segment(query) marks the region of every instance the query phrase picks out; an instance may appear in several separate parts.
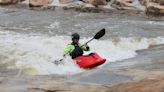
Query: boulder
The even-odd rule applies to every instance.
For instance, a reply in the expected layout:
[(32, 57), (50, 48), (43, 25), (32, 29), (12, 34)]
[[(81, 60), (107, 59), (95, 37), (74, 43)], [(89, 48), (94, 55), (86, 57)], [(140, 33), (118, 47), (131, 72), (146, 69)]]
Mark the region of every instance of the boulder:
[(151, 2), (147, 2), (146, 11), (145, 10), (146, 14), (147, 15), (160, 16), (162, 15), (163, 17), (164, 13), (164, 5), (161, 5), (157, 3)]
[(122, 9), (129, 10), (131, 9), (132, 11), (133, 9), (137, 10), (137, 8), (131, 4), (135, 1), (133, 0), (113, 0), (115, 1), (111, 4), (112, 6), (113, 7), (117, 9), (121, 9), (122, 11)]
[(29, 5), (29, 0), (23, 0), (25, 1), (21, 2), (21, 4), (28, 5)]
[(124, 0), (124, 2), (129, 3), (133, 3), (134, 0)]
[(107, 4), (109, 0), (81, 0), (81, 1), (92, 4), (92, 5), (96, 6), (103, 5), (107, 5)]
[(157, 0), (157, 3), (161, 4), (159, 5), (164, 5), (164, 0)]
[(139, 1), (142, 5), (146, 6), (146, 0), (139, 0)]
[(36, 7), (45, 6), (52, 3), (54, 1), (52, 0), (29, 0), (29, 6), (32, 7)]
[(150, 2), (157, 3), (161, 5), (164, 5), (164, 0), (139, 0), (141, 4), (146, 6), (146, 4)]
[(119, 84), (113, 86), (108, 88), (107, 92), (164, 92), (164, 78), (158, 78), (154, 79), (145, 79), (135, 82), (131, 82)]

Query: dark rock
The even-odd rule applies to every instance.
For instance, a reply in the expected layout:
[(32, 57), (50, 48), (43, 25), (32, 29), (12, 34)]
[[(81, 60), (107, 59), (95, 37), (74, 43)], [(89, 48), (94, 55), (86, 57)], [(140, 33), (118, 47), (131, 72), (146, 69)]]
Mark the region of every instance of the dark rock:
[(156, 3), (149, 2), (147, 5), (146, 12), (145, 10), (146, 15), (151, 16), (163, 16), (164, 14), (164, 6), (160, 5)]
[(24, 0), (0, 0), (0, 5), (4, 5), (17, 4), (19, 2), (26, 1)]

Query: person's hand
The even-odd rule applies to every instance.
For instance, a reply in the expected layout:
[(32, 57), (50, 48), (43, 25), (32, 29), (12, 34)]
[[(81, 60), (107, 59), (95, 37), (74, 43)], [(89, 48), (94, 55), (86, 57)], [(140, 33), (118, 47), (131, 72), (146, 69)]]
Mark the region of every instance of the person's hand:
[(84, 44), (85, 47), (89, 47), (88, 44)]
[(86, 51), (89, 51), (90, 47), (86, 44), (84, 44), (84, 48), (86, 48)]

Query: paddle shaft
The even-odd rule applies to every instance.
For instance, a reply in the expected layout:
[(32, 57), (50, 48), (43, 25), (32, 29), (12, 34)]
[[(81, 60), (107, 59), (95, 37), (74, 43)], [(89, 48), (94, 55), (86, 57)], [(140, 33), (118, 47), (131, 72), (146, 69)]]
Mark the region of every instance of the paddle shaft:
[(92, 41), (94, 38), (91, 39), (85, 43), (80, 47), (82, 47), (86, 44)]

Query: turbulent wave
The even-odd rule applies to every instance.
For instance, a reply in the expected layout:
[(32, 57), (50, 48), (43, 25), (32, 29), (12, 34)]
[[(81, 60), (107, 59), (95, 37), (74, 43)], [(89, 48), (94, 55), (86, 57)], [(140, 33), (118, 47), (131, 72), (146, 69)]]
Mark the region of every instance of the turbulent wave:
[[(79, 73), (84, 71), (85, 70), (79, 68), (71, 59), (72, 58), (68, 57), (65, 59), (65, 63), (64, 63), (60, 65), (56, 65), (52, 62), (61, 58), (62, 58), (62, 55), (64, 47), (71, 41), (70, 37), (66, 36), (51, 36), (40, 34), (22, 34), (14, 32), (6, 31), (0, 31), (0, 65), (4, 65), (8, 68), (13, 69), (20, 69), (21, 72), (26, 74), (35, 75), (56, 74), (74, 74)], [(102, 57), (106, 58), (107, 60), (106, 64), (117, 61), (134, 57), (137, 55), (136, 50), (146, 49), (152, 46), (153, 45), (164, 44), (164, 38), (160, 37), (154, 38), (149, 38), (131, 37), (127, 38), (123, 37), (120, 37), (116, 38), (109, 38), (105, 40), (95, 40), (88, 44), (91, 48), (91, 51), (89, 52), (84, 53), (87, 54), (91, 52), (95, 52), (99, 53)], [(80, 43), (84, 43), (91, 38), (82, 38)]]

